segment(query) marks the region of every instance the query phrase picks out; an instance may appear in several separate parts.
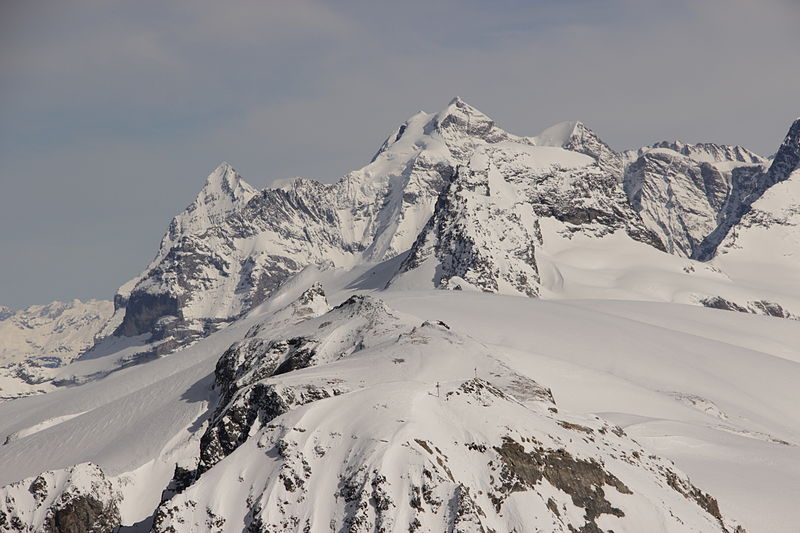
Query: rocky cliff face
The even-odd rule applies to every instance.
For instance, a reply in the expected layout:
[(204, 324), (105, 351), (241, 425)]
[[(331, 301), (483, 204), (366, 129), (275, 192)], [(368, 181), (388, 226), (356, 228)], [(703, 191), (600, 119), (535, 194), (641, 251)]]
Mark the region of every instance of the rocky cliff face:
[(632, 238), (662, 248), (661, 243), (628, 205), (616, 178), (592, 157), (557, 147), (531, 146), (520, 143), (505, 142), (477, 150), (467, 164), (459, 167), (456, 176), (440, 197), (432, 217), (420, 235), (400, 269), (401, 278), (416, 275), (430, 279), (437, 288), (470, 288), (490, 292), (517, 293), (535, 297), (539, 292), (539, 275), (535, 257), (537, 249), (545, 245), (539, 227), (540, 218), (553, 218), (566, 224), (570, 233), (580, 233), (599, 237), (619, 230)]
[(723, 209), (721, 220), (717, 228), (705, 238), (696, 257), (702, 260), (707, 260), (713, 258), (720, 244), (750, 210), (750, 207), (772, 187), (777, 184), (786, 181), (800, 166), (800, 119), (796, 119), (793, 123), (766, 171), (744, 171), (734, 175), (732, 192)]
[(648, 227), (658, 234), (670, 253), (693, 258), (701, 253), (701, 244), (728, 216), (726, 212), (739, 203), (749, 177), (763, 173), (767, 161), (741, 147), (722, 146), (710, 143), (692, 145), (678, 142), (662, 142), (638, 151), (635, 155), (628, 153), (629, 163), (626, 167), (624, 182), (625, 191), (633, 208), (640, 214)]

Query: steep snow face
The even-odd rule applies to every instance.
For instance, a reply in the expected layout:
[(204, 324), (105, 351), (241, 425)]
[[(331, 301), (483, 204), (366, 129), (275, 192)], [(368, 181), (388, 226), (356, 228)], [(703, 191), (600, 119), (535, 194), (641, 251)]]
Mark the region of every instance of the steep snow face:
[(401, 266), (398, 278), (392, 284), (398, 286), (433, 286), (443, 288), (467, 289), (533, 296), (539, 294), (539, 274), (535, 256), (537, 248), (548, 245), (543, 240), (539, 227), (541, 218), (552, 218), (564, 222), (568, 231), (598, 237), (621, 230), (631, 238), (660, 247), (659, 239), (648, 231), (628, 205), (615, 177), (603, 169), (592, 157), (560, 148), (504, 142), (477, 150), (467, 165), (459, 168), (457, 175), (437, 203), (435, 212)]
[(531, 140), (538, 146), (549, 146), (558, 147), (588, 155), (594, 158), (602, 169), (610, 173), (621, 180), (623, 167), (622, 156), (613, 150), (592, 131), (582, 123), (577, 121), (569, 121), (560, 123), (550, 127)]
[(418, 322), (369, 297), (358, 296), (319, 316), (287, 323), (271, 321), (226, 352), (215, 371), (220, 400), (201, 444), (201, 464), (195, 478), (155, 512), (155, 532), (239, 530), (258, 531), (510, 531), (642, 530), (653, 531), (728, 531), (731, 527), (713, 498), (698, 489), (670, 463), (649, 454), (619, 429), (595, 417), (567, 415), (556, 408), (549, 390), (500, 363), (483, 344), (453, 331), (444, 322)]
[(767, 161), (740, 146), (724, 146), (708, 143), (691, 145), (678, 142), (659, 142), (652, 147), (640, 149), (635, 156), (629, 152), (628, 158), (632, 160), (626, 168), (624, 180), (625, 190), (631, 204), (641, 216), (647, 226), (659, 235), (668, 252), (686, 257), (694, 257), (698, 255), (702, 241), (715, 230), (724, 217), (723, 212), (729, 202), (736, 203), (744, 176), (761, 173)]
[(212, 174), (195, 202), (172, 222), (156, 259), (140, 277), (120, 290), (116, 305), (124, 310), (124, 319), (117, 332), (130, 336), (155, 330), (178, 332), (184, 341), (237, 316), (265, 298), (287, 278), (309, 264), (332, 262), (335, 266), (351, 267), (357, 263), (383, 261), (408, 250), (431, 214), (436, 199), (456, 170), (478, 147), (510, 140), (526, 142), (501, 130), (489, 118), (456, 97), (442, 112), (432, 115), (418, 112), (390, 136), (370, 163), (332, 185), (297, 178), (283, 186), (256, 193), (225, 163)]

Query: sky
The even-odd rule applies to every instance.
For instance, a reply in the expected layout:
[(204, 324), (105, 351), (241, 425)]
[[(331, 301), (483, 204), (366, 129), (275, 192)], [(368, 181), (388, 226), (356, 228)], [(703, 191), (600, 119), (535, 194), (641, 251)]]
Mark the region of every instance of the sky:
[(221, 161), (229, 161), (252, 185), (262, 188), (277, 180), (299, 175), (328, 182), (364, 165), (392, 130), (420, 109), (436, 113), (458, 94), (513, 134), (532, 135), (561, 120), (582, 120), (615, 149), (634, 148), (665, 139), (745, 145), (763, 155), (773, 154), (800, 109), (800, 3), (795, 0), (625, 0), (366, 1), (146, 0), (0, 0), (0, 304), (14, 308), (74, 298), (111, 299), (116, 289), (150, 263), (170, 219), (192, 201), (207, 176)]

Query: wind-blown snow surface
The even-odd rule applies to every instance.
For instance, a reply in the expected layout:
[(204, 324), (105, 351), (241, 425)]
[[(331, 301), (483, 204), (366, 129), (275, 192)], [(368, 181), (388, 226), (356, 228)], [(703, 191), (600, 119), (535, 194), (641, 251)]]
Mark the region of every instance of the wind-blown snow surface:
[[(234, 343), (249, 339), (316, 338), (315, 357), (267, 380), (282, 390), (331, 390), (305, 406), (292, 407), (268, 422), (255, 424), (242, 444), (161, 509), (161, 525), (183, 517), (191, 530), (212, 530), (224, 518), (223, 530), (241, 530), (248, 502), (264, 502), (263, 518), (298, 516), (337, 521), (354, 520), (364, 500), (369, 520), (378, 520), (371, 498), (384, 493), (383, 522), (404, 531), (415, 518), (411, 495), (398, 488), (398, 479), (425, 491), (426, 467), (431, 478), (427, 501), (420, 492), (421, 524), (439, 532), (451, 489), (461, 483), (464, 517), (480, 515), (470, 500), (490, 516), (481, 523), (498, 531), (583, 524), (584, 512), (567, 493), (545, 480), (502, 497), (502, 450), (512, 453), (518, 443), (529, 454), (538, 449), (521, 438), (534, 438), (546, 449), (562, 447), (575, 459), (595, 460), (635, 495), (618, 490), (609, 476), (603, 500), (626, 514), (623, 520), (607, 510), (597, 515), (598, 525), (618, 531), (687, 531), (720, 531), (720, 524), (697, 504), (669, 487), (668, 464), (647, 457), (652, 453), (674, 460), (696, 486), (718, 499), (722, 517), (739, 521), (750, 531), (792, 531), (794, 504), (800, 496), (800, 443), (798, 322), (673, 304), (609, 301), (556, 302), (460, 291), (382, 291), (368, 313), (352, 302), (323, 316), (329, 306), (313, 303), (290, 307), (299, 293), (321, 279), (333, 306), (352, 296), (353, 274), (311, 269), (247, 317), (181, 351), (80, 386), (0, 404), (0, 435), (13, 436), (0, 449), (0, 485), (88, 461), (98, 465), (124, 496), (119, 506), (124, 525), (139, 522), (153, 513), (177, 463), (184, 469), (196, 466), (209, 416), (213, 416), (223, 390), (210, 391), (218, 358)], [(285, 487), (305, 483), (303, 459), (311, 470), (306, 497)], [(608, 431), (617, 423), (644, 448)], [(685, 521), (682, 526), (663, 513), (664, 523), (651, 521), (667, 508)], [(496, 481), (492, 494), (502, 500), (499, 514), (490, 502), (490, 473)], [(462, 392), (472, 382), (487, 387), (475, 396)], [(552, 412), (544, 387), (551, 389), (559, 413)], [(644, 458), (641, 464), (626, 463), (634, 451)], [(370, 473), (378, 467), (392, 487)], [(550, 511), (547, 499), (552, 498), (561, 518)], [(200, 502), (193, 511), (184, 504)]]

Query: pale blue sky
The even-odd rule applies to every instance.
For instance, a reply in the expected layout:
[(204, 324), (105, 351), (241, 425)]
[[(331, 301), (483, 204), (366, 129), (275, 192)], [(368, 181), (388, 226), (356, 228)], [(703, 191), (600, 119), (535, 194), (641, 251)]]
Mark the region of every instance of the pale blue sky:
[(0, 304), (15, 307), (75, 297), (111, 298), (116, 288), (141, 270), (152, 257), (170, 218), (192, 200), (207, 174), (222, 160), (230, 161), (254, 186), (263, 187), (275, 179), (299, 175), (329, 181), (365, 164), (389, 132), (417, 110), (437, 111), (457, 94), (495, 119), (504, 128), (517, 134), (535, 134), (556, 121), (580, 119), (616, 148), (636, 147), (665, 138), (743, 144), (767, 156), (775, 150), (792, 119), (799, 115), (800, 71), (798, 64), (800, 8), (794, 0), (649, 0), (321, 2), (303, 1), (125, 0), (3, 0), (0, 11)]

